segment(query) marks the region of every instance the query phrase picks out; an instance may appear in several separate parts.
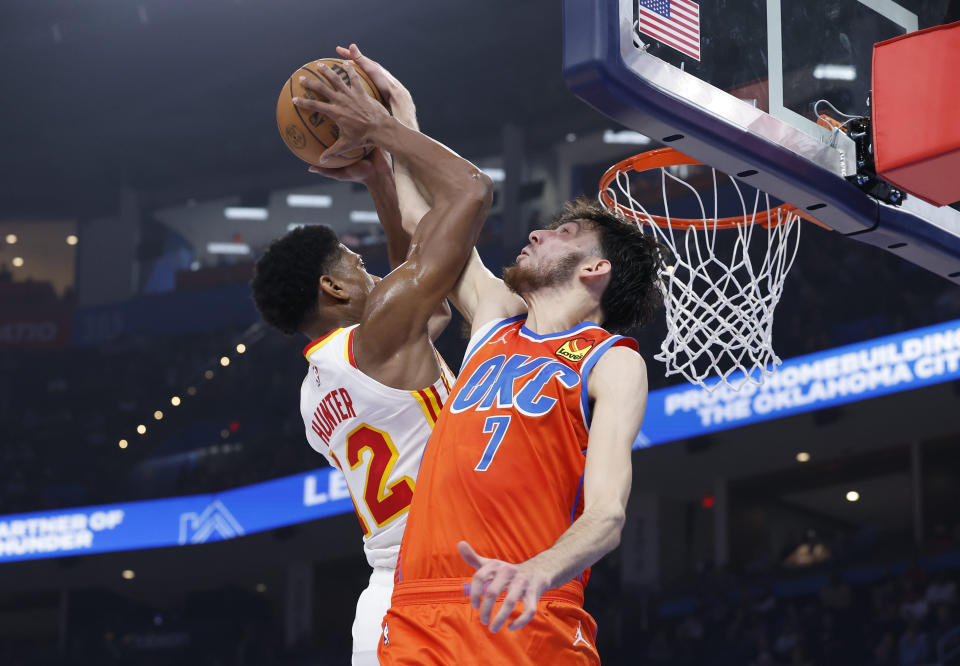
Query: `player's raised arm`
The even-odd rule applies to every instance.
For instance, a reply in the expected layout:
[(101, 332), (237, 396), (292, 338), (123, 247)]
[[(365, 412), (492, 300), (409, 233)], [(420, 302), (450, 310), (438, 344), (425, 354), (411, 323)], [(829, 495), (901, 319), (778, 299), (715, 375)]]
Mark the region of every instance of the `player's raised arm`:
[[(451, 300), (466, 320), (476, 327), (496, 318), (512, 316), (526, 311), (526, 305), (521, 298), (509, 290), (504, 283), (484, 266), (477, 252), (474, 248), (450, 295)], [(419, 131), (415, 105), (411, 94), (403, 84), (378, 62), (364, 55), (354, 43), (349, 48), (337, 47), (339, 55), (350, 59), (363, 69), (379, 89), (395, 118), (408, 127)], [(430, 193), (413, 175), (403, 155), (395, 155), (394, 173), (403, 227), (412, 234), (423, 217), (432, 205), (428, 200)]]
[[(304, 79), (303, 84), (327, 99), (322, 101), (299, 98), (294, 102), (302, 108), (330, 116), (340, 128), (340, 138), (324, 155), (334, 155), (365, 144), (375, 143), (403, 161), (428, 193), (433, 206), (420, 222), (412, 239), (407, 261), (380, 282), (370, 294), (356, 337), (355, 350), (358, 360), (371, 366), (386, 367), (399, 349), (423, 337), (429, 317), (452, 289), (475, 242), (492, 200), (492, 182), (480, 170), (442, 145), (392, 118), (383, 107), (357, 88), (347, 87), (337, 76), (329, 75), (330, 86)], [(348, 62), (344, 68), (352, 75), (352, 65)]]
[(370, 155), (356, 163), (343, 167), (330, 169), (311, 165), (308, 171), (342, 182), (356, 182), (364, 185), (370, 194), (387, 241), (388, 258), (391, 270), (395, 268), (404, 261), (409, 247), (410, 235), (403, 226), (393, 171), (388, 158), (380, 148), (375, 148)]
[[(631, 453), (633, 444), (642, 422), (648, 390), (645, 364), (639, 354), (625, 347), (614, 347), (603, 355), (589, 377), (588, 393), (594, 404), (583, 479), (584, 508), (582, 513), (551, 547), (526, 561), (516, 564), (483, 557), (474, 552), (467, 542), (461, 542), (458, 547), (463, 558), (476, 569), (471, 588), (471, 603), (480, 610), (480, 619), (494, 633), (502, 627), (518, 602), (523, 601), (523, 612), (508, 627), (516, 630), (528, 623), (537, 611), (537, 602), (545, 591), (567, 583), (619, 545), (632, 479)], [(495, 601), (502, 591), (507, 594), (497, 613), (493, 615)]]
[[(406, 260), (412, 234), (404, 226), (399, 204), (394, 174), (387, 155), (379, 148), (375, 148), (370, 155), (358, 162), (344, 167), (331, 169), (315, 166), (308, 168), (312, 172), (339, 181), (362, 183), (368, 189), (382, 227), (385, 232), (390, 270), (395, 269)], [(431, 317), (428, 326), (431, 340), (436, 340), (450, 321), (451, 315), (449, 304), (444, 300)]]

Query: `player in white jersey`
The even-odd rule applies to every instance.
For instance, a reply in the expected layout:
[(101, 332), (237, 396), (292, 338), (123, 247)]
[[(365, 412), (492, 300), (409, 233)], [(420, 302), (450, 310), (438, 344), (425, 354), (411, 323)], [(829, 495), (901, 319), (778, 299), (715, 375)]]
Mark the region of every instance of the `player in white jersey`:
[[(390, 603), (396, 557), (423, 449), (453, 380), (431, 343), (437, 327), (436, 312), (442, 307), (471, 252), (492, 200), (492, 182), (476, 167), (399, 120), (413, 115), (412, 98), (392, 76), (375, 81), (394, 116), (356, 87), (349, 88), (331, 74), (329, 88), (320, 83), (315, 90), (326, 101), (294, 100), (299, 106), (331, 116), (340, 128), (340, 140), (327, 151), (333, 154), (371, 143), (392, 154), (395, 161), (395, 176), (382, 152), (347, 169), (313, 171), (338, 179), (365, 182), (387, 233), (391, 265), (400, 264), (382, 280), (367, 273), (360, 256), (340, 244), (332, 230), (322, 226), (302, 227), (275, 241), (258, 261), (252, 283), (254, 299), (265, 321), (288, 334), (301, 332), (314, 341), (304, 350), (310, 366), (302, 385), (300, 405), (309, 444), (343, 472), (364, 532), (364, 547), (373, 571), (369, 587), (361, 594), (355, 619), (353, 665), (375, 664), (382, 618)], [(403, 233), (402, 226), (416, 227), (411, 237)]]

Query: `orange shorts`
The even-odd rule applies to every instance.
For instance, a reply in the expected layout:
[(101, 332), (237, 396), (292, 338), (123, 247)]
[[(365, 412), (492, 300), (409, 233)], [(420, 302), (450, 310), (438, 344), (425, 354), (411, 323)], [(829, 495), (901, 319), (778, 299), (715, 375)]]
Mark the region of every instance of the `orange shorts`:
[[(381, 666), (451, 666), (505, 664), (513, 666), (551, 664), (600, 665), (600, 660), (595, 646), (596, 622), (583, 608), (583, 587), (577, 580), (545, 592), (538, 603), (538, 612), (528, 624), (517, 630), (509, 630), (506, 626), (522, 612), (522, 604), (518, 603), (507, 623), (495, 634), (479, 621), (479, 611), (470, 606), (470, 578), (452, 578), (414, 581), (395, 584), (391, 607), (384, 619), (384, 629), (378, 651)], [(504, 594), (494, 607), (492, 617), (496, 615)]]

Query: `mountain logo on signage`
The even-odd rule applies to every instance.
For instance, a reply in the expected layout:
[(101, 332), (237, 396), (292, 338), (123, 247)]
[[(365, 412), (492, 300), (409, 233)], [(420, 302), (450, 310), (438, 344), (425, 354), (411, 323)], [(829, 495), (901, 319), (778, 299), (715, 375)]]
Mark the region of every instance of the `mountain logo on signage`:
[(179, 545), (205, 543), (209, 541), (231, 539), (245, 534), (244, 529), (220, 500), (215, 500), (201, 513), (188, 512), (180, 515)]

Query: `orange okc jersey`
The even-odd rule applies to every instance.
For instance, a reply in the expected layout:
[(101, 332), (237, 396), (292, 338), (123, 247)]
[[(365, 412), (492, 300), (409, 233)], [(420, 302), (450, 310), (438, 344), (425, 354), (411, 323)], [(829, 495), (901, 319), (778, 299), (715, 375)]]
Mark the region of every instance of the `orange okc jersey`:
[(590, 416), (587, 386), (589, 373), (604, 352), (617, 344), (637, 348), (635, 340), (611, 334), (589, 321), (567, 331), (540, 336), (526, 328), (523, 316), (494, 321), (480, 329), (471, 339), (461, 372), (430, 438), (423, 459), (401, 549), (397, 580), (404, 583), (419, 580), (473, 576), (473, 571), (458, 554), (456, 544), (466, 539), (479, 555), (519, 563), (552, 546), (582, 512), (582, 489)]

